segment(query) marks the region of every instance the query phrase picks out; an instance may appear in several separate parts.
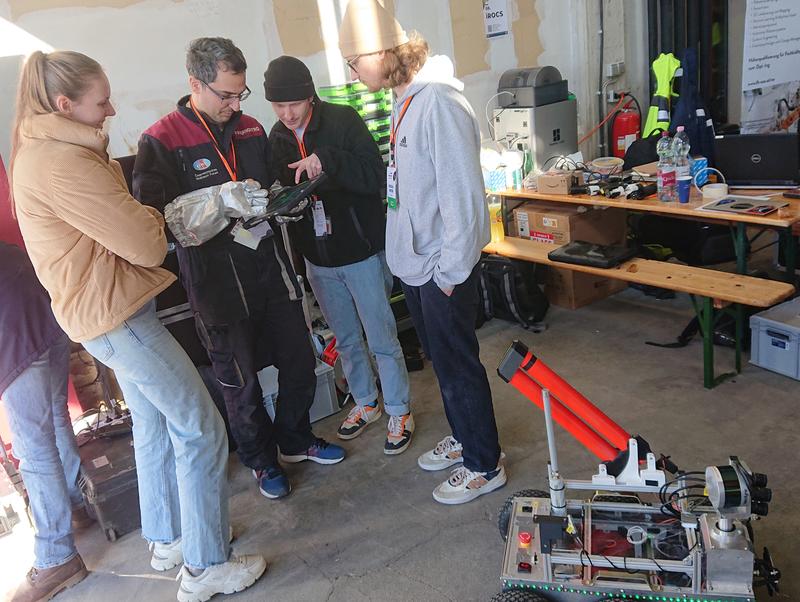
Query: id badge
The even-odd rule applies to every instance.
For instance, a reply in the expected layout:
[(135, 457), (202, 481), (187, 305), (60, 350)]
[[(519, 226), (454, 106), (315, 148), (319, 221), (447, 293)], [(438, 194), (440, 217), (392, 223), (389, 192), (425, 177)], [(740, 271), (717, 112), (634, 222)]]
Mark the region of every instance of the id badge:
[(244, 228), (240, 219), (231, 230), (235, 242), (253, 250), (257, 249), (261, 239), (255, 236), (251, 231)]
[(323, 201), (318, 199), (312, 202), (312, 212), (315, 237), (324, 237), (328, 232), (328, 225), (325, 213)]
[(390, 164), (387, 168), (387, 182), (386, 186), (387, 194), (387, 202), (389, 209), (396, 210), (398, 205), (397, 192), (397, 188), (396, 167)]

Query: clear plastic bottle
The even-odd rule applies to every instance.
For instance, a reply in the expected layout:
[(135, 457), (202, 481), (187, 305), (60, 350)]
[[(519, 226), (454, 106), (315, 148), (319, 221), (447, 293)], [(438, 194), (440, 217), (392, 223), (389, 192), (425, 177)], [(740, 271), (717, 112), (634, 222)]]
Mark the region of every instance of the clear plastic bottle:
[(657, 166), (657, 195), (660, 201), (665, 202), (672, 202), (676, 200), (676, 175), (672, 149), (672, 141), (669, 136), (668, 132), (664, 131), (661, 138), (658, 143), (656, 149), (659, 159)]
[(678, 126), (672, 142), (672, 149), (677, 179), (690, 175), (690, 164), (689, 160), (690, 146), (690, 140), (685, 130), (684, 126)]

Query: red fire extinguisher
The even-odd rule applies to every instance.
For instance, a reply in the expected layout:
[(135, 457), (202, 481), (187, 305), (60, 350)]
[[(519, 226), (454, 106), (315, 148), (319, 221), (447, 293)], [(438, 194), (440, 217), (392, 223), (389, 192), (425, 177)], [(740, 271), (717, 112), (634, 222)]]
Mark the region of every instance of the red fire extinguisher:
[(637, 111), (627, 106), (616, 114), (613, 121), (611, 138), (613, 146), (612, 151), (613, 156), (623, 158), (627, 149), (633, 141), (640, 137), (640, 117)]

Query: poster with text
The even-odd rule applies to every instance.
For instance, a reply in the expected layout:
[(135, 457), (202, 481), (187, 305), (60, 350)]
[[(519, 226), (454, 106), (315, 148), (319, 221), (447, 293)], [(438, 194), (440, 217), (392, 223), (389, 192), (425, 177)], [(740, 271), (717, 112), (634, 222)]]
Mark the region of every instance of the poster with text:
[(493, 38), (509, 34), (507, 0), (483, 0), (484, 13), (485, 33), (487, 38)]
[(797, 80), (800, 72), (800, 3), (796, 0), (748, 0), (746, 9), (742, 77), (742, 92), (783, 84)]

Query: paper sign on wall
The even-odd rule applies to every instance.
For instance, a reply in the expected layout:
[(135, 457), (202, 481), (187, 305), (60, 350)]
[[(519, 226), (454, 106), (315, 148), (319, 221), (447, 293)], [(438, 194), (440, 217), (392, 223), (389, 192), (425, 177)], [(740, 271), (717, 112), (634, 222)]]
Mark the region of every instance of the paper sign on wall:
[(744, 49), (742, 71), (742, 90), (746, 91), (773, 86), (798, 80), (797, 74), (800, 69), (800, 38), (797, 33), (800, 29), (800, 4), (793, 0), (748, 0), (746, 9)]
[(508, 17), (507, 0), (483, 0), (484, 12), (485, 33), (487, 38), (493, 38), (509, 34), (508, 23)]

